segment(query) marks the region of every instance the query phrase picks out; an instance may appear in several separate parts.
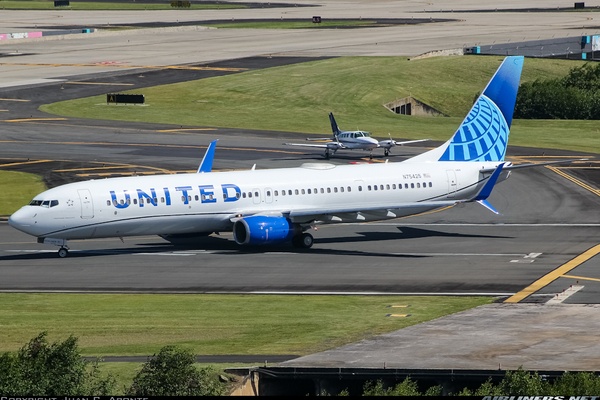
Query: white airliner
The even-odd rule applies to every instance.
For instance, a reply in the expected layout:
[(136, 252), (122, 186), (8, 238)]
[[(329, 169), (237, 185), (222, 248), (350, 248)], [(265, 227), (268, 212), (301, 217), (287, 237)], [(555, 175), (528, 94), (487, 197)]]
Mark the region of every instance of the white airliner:
[(308, 163), (292, 168), (217, 172), (212, 170), (215, 142), (211, 143), (197, 173), (112, 178), (71, 183), (50, 189), (40, 194), (10, 217), (9, 225), (38, 238), (38, 242), (60, 246), (59, 257), (68, 256), (67, 240), (146, 235), (159, 235), (165, 238), (232, 231), (234, 239), (239, 245), (254, 245), (290, 242), (297, 247), (310, 248), (313, 244), (313, 236), (305, 231), (320, 224), (371, 221), (400, 217), (467, 202), (478, 202), (497, 213), (486, 200), (496, 183), (507, 178), (511, 169), (520, 168), (504, 160), (524, 58), (520, 56), (508, 56), (502, 63), (454, 135), (443, 145), (402, 162), (352, 165), (335, 165), (328, 163)]
[(392, 147), (399, 146), (406, 144), (422, 142), (430, 139), (424, 139), (405, 141), (396, 141), (390, 138), (385, 140), (379, 141), (371, 136), (369, 132), (360, 130), (354, 131), (341, 131), (338, 126), (332, 113), (330, 111), (329, 115), (333, 136), (333, 138), (307, 138), (307, 140), (328, 141), (327, 143), (318, 144), (296, 143), (283, 143), (286, 145), (319, 148), (325, 148), (324, 156), (327, 159), (338, 150), (342, 149), (351, 150), (359, 149), (369, 151), (371, 159), (372, 157), (372, 151), (377, 148), (384, 148), (384, 156), (388, 156)]

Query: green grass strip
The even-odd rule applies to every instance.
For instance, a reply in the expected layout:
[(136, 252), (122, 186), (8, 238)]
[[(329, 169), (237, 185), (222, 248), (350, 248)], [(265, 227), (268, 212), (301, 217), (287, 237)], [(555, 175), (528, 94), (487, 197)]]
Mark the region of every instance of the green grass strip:
[[(325, 350), (391, 331), (492, 302), (490, 297), (363, 296), (283, 295), (131, 294), (38, 294), (4, 293), (0, 295), (0, 325), (2, 329), (0, 352), (17, 350), (42, 331), (48, 331), (48, 340), (52, 342), (65, 339), (71, 334), (78, 337), (82, 355), (106, 356), (113, 355), (152, 355), (166, 345), (178, 345), (191, 350), (197, 354), (213, 355), (224, 354), (294, 354), (303, 355)], [(388, 317), (387, 314), (410, 314), (410, 317)], [(403, 305), (407, 308), (391, 308), (392, 305)]]

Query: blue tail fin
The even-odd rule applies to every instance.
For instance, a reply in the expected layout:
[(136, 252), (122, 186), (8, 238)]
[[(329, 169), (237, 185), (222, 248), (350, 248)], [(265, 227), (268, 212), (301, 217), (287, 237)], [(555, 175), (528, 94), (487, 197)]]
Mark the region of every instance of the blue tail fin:
[(333, 134), (335, 138), (340, 132), (340, 131), (334, 117), (332, 112), (330, 112), (329, 115), (329, 117)]
[(441, 146), (414, 158), (409, 161), (504, 161), (508, 141), (524, 59), (524, 56), (510, 56), (505, 58), (451, 139)]

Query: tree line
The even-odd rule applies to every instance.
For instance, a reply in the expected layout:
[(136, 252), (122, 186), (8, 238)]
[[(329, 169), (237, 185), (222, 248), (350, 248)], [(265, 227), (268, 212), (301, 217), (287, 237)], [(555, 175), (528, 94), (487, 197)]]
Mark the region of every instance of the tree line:
[[(16, 353), (6, 352), (0, 356), (0, 394), (5, 395), (34, 396), (105, 396), (116, 395), (116, 378), (110, 374), (102, 374), (99, 367), (99, 359), (90, 362), (81, 356), (76, 337), (71, 336), (63, 341), (48, 343), (47, 332), (42, 332), (31, 340)], [(172, 346), (165, 346), (145, 363), (135, 376), (130, 386), (126, 390), (126, 394), (134, 396), (213, 396), (226, 394), (227, 385), (219, 379), (218, 375), (211, 367), (199, 368), (195, 365), (195, 355), (189, 351)]]
[[(89, 361), (80, 355), (76, 338), (72, 336), (61, 342), (48, 343), (47, 332), (42, 332), (15, 353), (7, 352), (0, 356), (0, 394), (26, 396), (115, 396), (116, 378), (110, 374), (100, 373), (99, 360)], [(212, 367), (198, 368), (195, 364), (195, 355), (189, 351), (173, 346), (166, 346), (148, 360), (136, 374), (126, 392), (130, 396), (227, 396), (229, 388)], [(534, 395), (538, 396), (573, 395), (600, 395), (600, 376), (590, 372), (566, 372), (558, 378), (550, 380), (534, 371), (520, 369), (508, 372), (499, 383), (493, 383), (491, 378), (476, 388), (467, 387), (450, 395), (467, 396), (489, 396)], [(440, 385), (422, 388), (419, 382), (408, 377), (397, 385), (387, 385), (381, 380), (367, 381), (362, 388), (362, 396), (440, 396), (445, 394)], [(350, 396), (347, 389), (333, 395), (340, 396)], [(323, 392), (317, 395), (328, 396), (333, 394)]]
[(566, 77), (542, 81), (538, 79), (534, 81), (521, 84), (518, 93), (514, 117), (522, 119), (560, 119), (593, 120), (600, 119), (600, 63), (587, 63), (571, 69)]

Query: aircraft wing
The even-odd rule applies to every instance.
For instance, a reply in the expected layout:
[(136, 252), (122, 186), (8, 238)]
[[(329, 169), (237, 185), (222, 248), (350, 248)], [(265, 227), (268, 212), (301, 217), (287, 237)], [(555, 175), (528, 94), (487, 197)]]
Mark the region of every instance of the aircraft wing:
[(436, 201), (408, 203), (391, 203), (385, 206), (379, 205), (371, 207), (366, 206), (359, 209), (355, 208), (336, 207), (325, 209), (298, 209), (287, 211), (282, 211), (282, 215), (287, 217), (296, 223), (309, 223), (312, 221), (331, 221), (353, 219), (359, 222), (370, 215), (385, 215), (392, 218), (396, 216), (402, 216), (407, 214), (401, 211), (411, 211), (411, 213), (430, 210), (436, 208), (446, 207), (455, 205), (458, 201)]
[[(258, 215), (265, 216), (278, 216), (290, 218), (295, 223), (310, 223), (316, 221), (335, 221), (336, 217), (346, 219), (352, 216), (356, 216), (357, 223), (362, 219), (359, 215), (395, 214), (394, 211), (409, 210), (418, 212), (419, 209), (427, 210), (444, 207), (453, 206), (459, 202), (455, 200), (446, 200), (444, 201), (433, 201), (409, 203), (393, 203), (383, 206), (382, 205), (361, 207), (361, 209), (344, 207), (320, 208), (305, 208), (290, 210), (283, 209), (278, 211), (272, 210), (268, 211), (260, 210), (245, 210), (235, 214), (230, 215), (229, 219), (234, 222), (238, 219), (245, 217)], [(398, 214), (403, 215), (403, 213)]]
[(346, 148), (342, 143), (338, 142), (329, 142), (327, 143), (320, 144), (298, 143), (283, 143), (284, 145), (299, 146), (304, 147), (323, 148), (336, 149), (334, 150)]
[(381, 147), (388, 148), (388, 149), (395, 146), (400, 146), (408, 144), (422, 142), (430, 140), (431, 139), (408, 140), (410, 141), (396, 141), (392, 139), (389, 139), (385, 140), (379, 141), (379, 146)]

